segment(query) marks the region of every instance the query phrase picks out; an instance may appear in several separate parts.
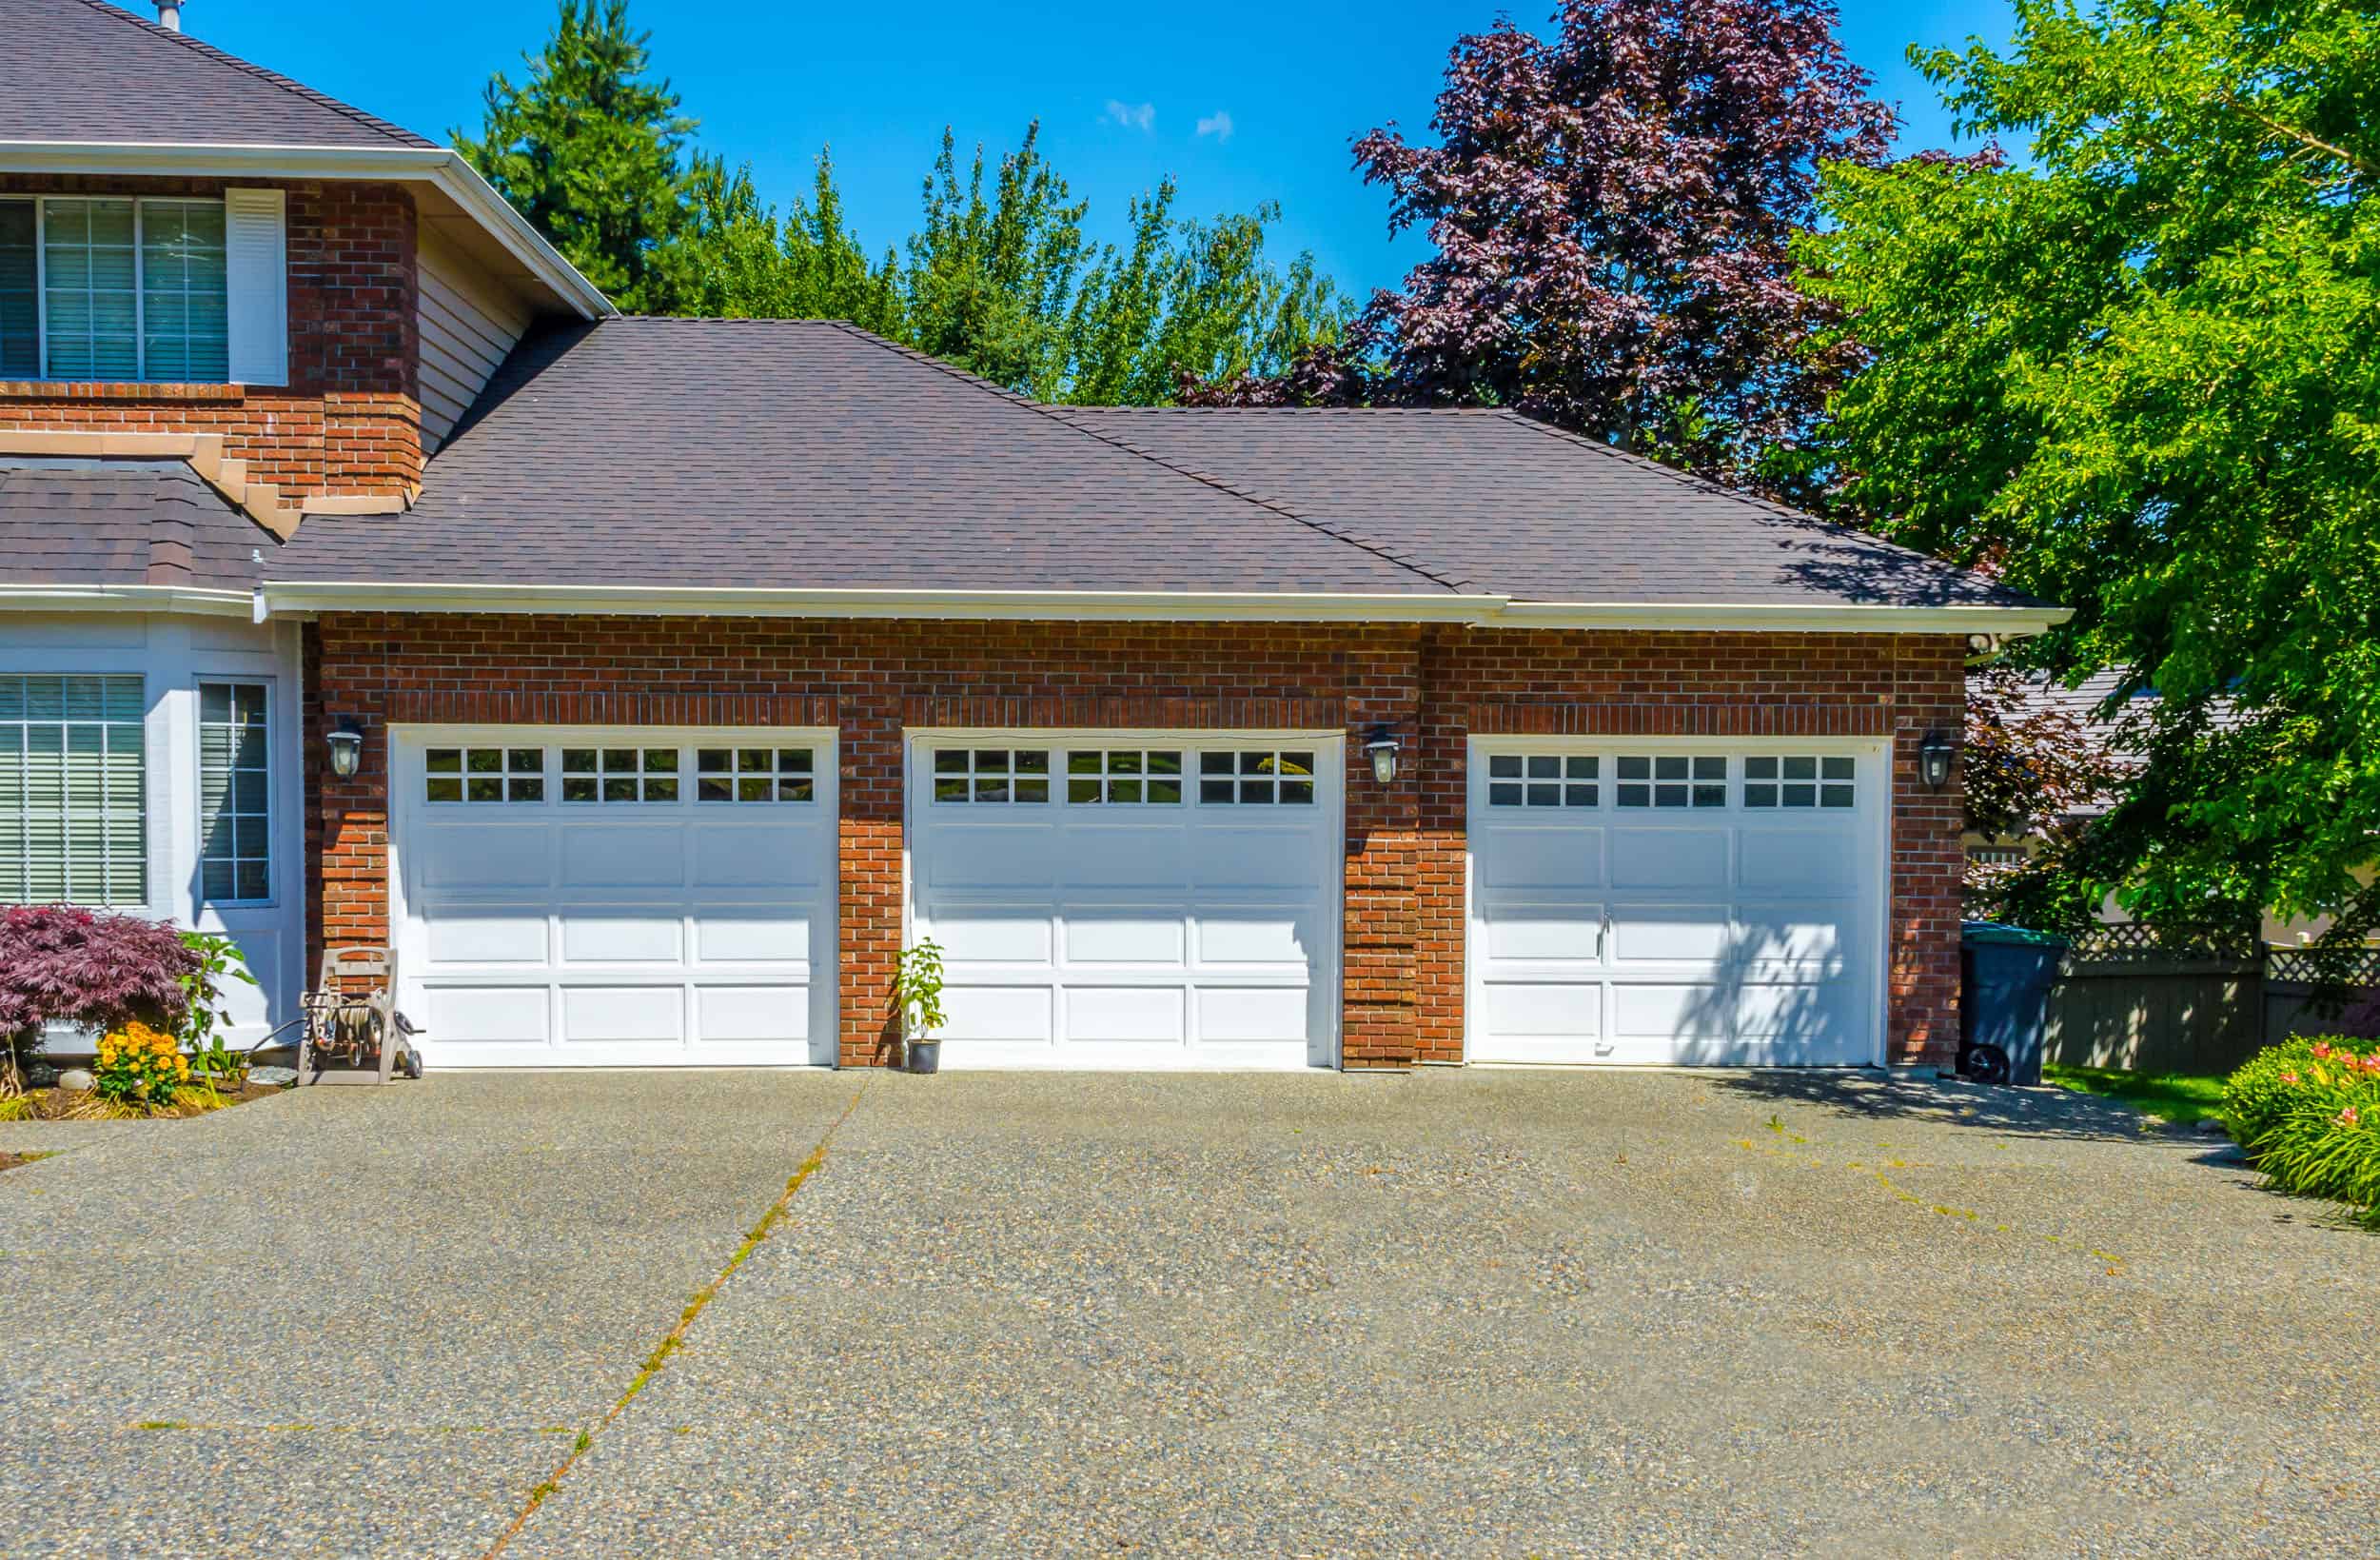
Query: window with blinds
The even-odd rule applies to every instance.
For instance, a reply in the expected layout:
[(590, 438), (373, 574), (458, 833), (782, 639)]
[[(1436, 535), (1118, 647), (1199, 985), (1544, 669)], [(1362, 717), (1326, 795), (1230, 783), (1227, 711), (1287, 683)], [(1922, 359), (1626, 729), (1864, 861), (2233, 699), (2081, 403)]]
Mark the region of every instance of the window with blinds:
[(144, 688), (140, 676), (0, 675), (0, 902), (137, 906), (146, 900)]
[(226, 205), (220, 200), (48, 198), (0, 201), (0, 378), (122, 382), (226, 382), (229, 379), (229, 288)]
[(215, 903), (262, 901), (271, 898), (267, 688), (264, 683), (203, 681), (200, 686), (200, 820), (201, 885), (204, 898)]

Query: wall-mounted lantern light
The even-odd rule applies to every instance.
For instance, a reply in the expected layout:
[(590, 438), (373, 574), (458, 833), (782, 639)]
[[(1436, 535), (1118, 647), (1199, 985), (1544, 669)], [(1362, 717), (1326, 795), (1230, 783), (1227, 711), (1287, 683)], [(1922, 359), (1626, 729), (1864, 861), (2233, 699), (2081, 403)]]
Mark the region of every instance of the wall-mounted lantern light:
[(1919, 745), (1918, 754), (1921, 779), (1928, 788), (1938, 791), (1946, 785), (1951, 775), (1956, 750), (1947, 734), (1937, 730), (1926, 734)]
[(339, 725), (326, 734), (332, 773), (342, 779), (354, 777), (360, 767), (364, 738), (352, 717), (342, 720)]
[(1399, 741), (1386, 724), (1374, 725), (1365, 746), (1376, 782), (1384, 786), (1393, 783), (1398, 768)]

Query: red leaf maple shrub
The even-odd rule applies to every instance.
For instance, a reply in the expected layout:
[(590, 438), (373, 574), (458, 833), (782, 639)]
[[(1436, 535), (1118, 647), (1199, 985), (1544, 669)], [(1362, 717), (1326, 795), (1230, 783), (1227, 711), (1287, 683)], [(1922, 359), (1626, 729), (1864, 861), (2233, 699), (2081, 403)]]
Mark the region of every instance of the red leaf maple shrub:
[(1897, 120), (1836, 39), (1837, 11), (1822, 0), (1561, 0), (1550, 37), (1500, 22), (1454, 43), (1431, 123), (1437, 144), (1415, 144), (1391, 124), (1358, 138), (1352, 154), (1365, 181), (1388, 189), (1391, 230), (1425, 229), (1435, 252), (1407, 274), (1402, 293), (1378, 292), (1339, 347), (1311, 354), (1283, 377), (1190, 387), (1184, 399), (1203, 405), (1476, 404), (1502, 405), (1718, 479), (1807, 500), (1819, 481), (1810, 451), (1827, 394), (1859, 360), (1857, 347), (1831, 333), (1840, 311), (1798, 286), (1788, 240), (1816, 222), (1819, 163), (1881, 164)]
[(180, 980), (200, 969), (200, 955), (183, 944), (174, 927), (128, 916), (103, 914), (61, 905), (0, 908), (0, 1037), (34, 1034), (48, 1021), (82, 1022), (110, 1029), (136, 1018), (170, 1032), (178, 1027), (188, 1001)]

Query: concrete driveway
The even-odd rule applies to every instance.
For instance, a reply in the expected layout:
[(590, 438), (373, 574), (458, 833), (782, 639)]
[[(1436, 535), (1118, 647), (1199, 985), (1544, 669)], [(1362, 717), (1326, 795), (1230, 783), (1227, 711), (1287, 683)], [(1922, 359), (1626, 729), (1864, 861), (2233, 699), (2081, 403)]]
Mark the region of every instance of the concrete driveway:
[(455, 1076), (385, 1091), (310, 1091), (187, 1123), (69, 1131), (0, 1124), (0, 1148), (67, 1146), (58, 1157), (0, 1175), (0, 1293), (11, 1346), (0, 1380), (0, 1548), (11, 1553), (520, 1555), (756, 1553), (1863, 1551), (2365, 1551), (2380, 1499), (2370, 1464), (2380, 1383), (2369, 1332), (2380, 1241), (2259, 1189), (2220, 1142), (2144, 1131), (2128, 1113), (2082, 1099), (1805, 1077), (1468, 1073), (1410, 1078), (621, 1074)]

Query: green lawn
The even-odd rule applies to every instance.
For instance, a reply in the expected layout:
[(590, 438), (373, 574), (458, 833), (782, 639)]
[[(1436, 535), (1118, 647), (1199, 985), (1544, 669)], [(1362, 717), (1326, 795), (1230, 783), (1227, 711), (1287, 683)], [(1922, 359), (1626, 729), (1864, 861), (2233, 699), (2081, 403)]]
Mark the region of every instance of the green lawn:
[(2051, 1065), (2044, 1067), (2044, 1081), (2057, 1086), (2114, 1099), (2180, 1125), (2222, 1116), (2223, 1076), (2176, 1074), (2150, 1074)]

